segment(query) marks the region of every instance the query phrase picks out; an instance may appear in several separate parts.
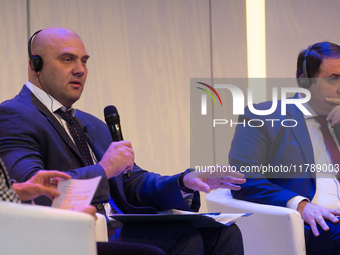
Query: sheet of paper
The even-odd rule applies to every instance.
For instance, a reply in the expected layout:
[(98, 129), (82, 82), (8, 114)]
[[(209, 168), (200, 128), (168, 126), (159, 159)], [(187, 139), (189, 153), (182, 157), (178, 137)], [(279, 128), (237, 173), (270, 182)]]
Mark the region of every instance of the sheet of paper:
[(241, 217), (243, 217), (251, 215), (253, 213), (226, 213), (216, 214), (210, 215), (209, 213), (207, 214), (203, 214), (201, 215), (207, 216), (212, 218), (218, 222), (223, 224), (227, 224), (231, 222), (235, 222), (235, 220)]
[(196, 214), (204, 216), (209, 217), (222, 224), (227, 225), (230, 223), (236, 222), (235, 221), (235, 220), (241, 217), (243, 217), (251, 215), (253, 213), (218, 213), (220, 212), (212, 213), (200, 213), (188, 211), (186, 211), (175, 209), (171, 209), (173, 210), (169, 210), (160, 212), (162, 214), (181, 215), (186, 214), (184, 215), (191, 214), (189, 215)]
[(78, 208), (82, 208), (88, 206), (91, 202), (100, 181), (102, 177), (100, 176), (90, 179), (77, 179), (61, 180), (59, 183), (57, 188), (61, 193), (60, 197), (55, 198), (52, 204), (52, 207), (66, 209), (70, 209), (72, 210)]

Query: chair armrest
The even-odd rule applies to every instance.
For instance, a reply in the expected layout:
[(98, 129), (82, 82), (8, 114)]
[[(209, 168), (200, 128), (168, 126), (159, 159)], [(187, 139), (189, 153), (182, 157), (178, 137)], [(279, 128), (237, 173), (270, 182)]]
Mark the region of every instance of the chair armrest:
[(297, 211), (283, 207), (255, 203), (251, 202), (234, 199), (231, 195), (230, 190), (222, 189), (218, 189), (206, 195), (207, 206), (209, 212), (239, 213), (241, 212), (254, 213), (250, 216), (237, 219), (237, 224), (241, 230), (244, 242), (245, 254), (278, 255), (284, 255), (288, 254), (293, 255), (298, 255), (305, 254), (305, 247), (304, 228), (303, 221), (300, 215)]
[(95, 228), (95, 221), (93, 217), (87, 214), (68, 210), (64, 210), (41, 206), (36, 206), (6, 202), (0, 201), (0, 240), (1, 254), (12, 255), (22, 254), (29, 255), (35, 255), (39, 254), (50, 255), (70, 254), (75, 255), (96, 255)]

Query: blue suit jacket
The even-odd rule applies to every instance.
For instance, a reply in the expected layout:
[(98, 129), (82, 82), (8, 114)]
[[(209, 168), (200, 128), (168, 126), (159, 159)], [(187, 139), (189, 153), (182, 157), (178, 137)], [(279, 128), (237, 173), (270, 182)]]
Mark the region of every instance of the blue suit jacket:
[[(239, 116), (239, 122), (245, 120), (246, 122), (251, 119), (261, 119), (265, 124), (261, 127), (256, 128), (247, 126), (245, 127), (238, 125), (233, 139), (229, 156), (229, 163), (239, 168), (249, 166), (274, 166), (281, 167), (277, 173), (271, 174), (244, 172), (248, 181), (243, 184), (241, 190), (232, 192), (234, 198), (255, 202), (280, 206), (286, 206), (287, 201), (293, 197), (299, 195), (306, 197), (312, 200), (316, 191), (315, 176), (315, 172), (310, 171), (310, 164), (314, 164), (314, 157), (312, 145), (302, 112), (294, 105), (287, 105), (287, 116), (281, 116), (281, 109), (279, 100), (277, 110), (269, 116), (260, 116), (252, 114), (247, 107), (244, 116)], [(266, 102), (255, 106), (256, 109), (270, 109), (272, 102)], [(295, 123), (286, 119), (293, 119), (297, 121), (297, 126), (293, 127), (283, 127), (280, 122), (285, 120), (284, 125), (294, 125)], [(277, 119), (273, 126), (271, 121), (265, 121), (265, 119)], [(339, 140), (339, 124), (335, 129), (338, 138)], [(287, 172), (282, 171), (283, 167), (291, 170)], [(304, 164), (309, 164), (309, 168)]]
[[(93, 199), (92, 203), (107, 202), (111, 195), (121, 210), (126, 213), (155, 213), (159, 210), (163, 210), (176, 208), (186, 210), (199, 210), (199, 196), (196, 192), (191, 209), (187, 205), (183, 199), (177, 183), (178, 175), (170, 176), (165, 176), (145, 171), (135, 165), (130, 177), (120, 175), (108, 180), (103, 168), (98, 164), (86, 166), (77, 148), (59, 122), (54, 116), (31, 92), (25, 85), (20, 93), (13, 99), (3, 102), (0, 106), (0, 156), (3, 160), (11, 177), (19, 182), (26, 181), (37, 171), (41, 169), (63, 171), (78, 179), (86, 179), (102, 175), (102, 179)], [(80, 127), (86, 126), (88, 131), (86, 133), (87, 139), (98, 161), (100, 160), (112, 141), (109, 131), (105, 123), (90, 114), (77, 110), (76, 117)], [(50, 205), (52, 200), (42, 196), (35, 200), (36, 204)]]

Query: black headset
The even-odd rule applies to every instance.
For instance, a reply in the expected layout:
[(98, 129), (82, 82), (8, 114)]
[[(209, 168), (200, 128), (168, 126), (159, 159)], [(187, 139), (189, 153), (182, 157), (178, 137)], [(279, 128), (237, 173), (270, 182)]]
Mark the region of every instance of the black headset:
[(303, 64), (303, 72), (299, 80), (299, 83), (301, 87), (305, 88), (309, 88), (311, 86), (311, 82), (308, 77), (307, 68), (307, 57), (309, 53), (316, 44), (312, 44), (306, 51), (304, 55)]
[(41, 71), (43, 64), (43, 60), (40, 56), (36, 54), (32, 55), (31, 46), (32, 41), (35, 36), (40, 32), (43, 30), (38, 30), (38, 31), (34, 33), (31, 37), (28, 42), (28, 51), (29, 57), (31, 61), (31, 65), (34, 71), (37, 72)]

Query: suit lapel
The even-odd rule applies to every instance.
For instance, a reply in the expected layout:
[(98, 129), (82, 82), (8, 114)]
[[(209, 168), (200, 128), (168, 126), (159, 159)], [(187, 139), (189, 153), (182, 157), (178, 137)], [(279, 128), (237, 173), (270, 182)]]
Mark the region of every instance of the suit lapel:
[(51, 112), (40, 100), (36, 98), (32, 92), (31, 92), (25, 85), (21, 91), (20, 91), (19, 95), (26, 101), (34, 106), (40, 113), (46, 117), (47, 121), (51, 124), (62, 139), (68, 146), (70, 148), (71, 148), (81, 161), (85, 166), (85, 164), (77, 147), (68, 134), (65, 129)]
[[(311, 140), (308, 131), (305, 121), (305, 120), (300, 110), (295, 107), (289, 107), (289, 108), (293, 108), (289, 110), (289, 118), (294, 119), (298, 123), (296, 127), (291, 128), (294, 135), (302, 150), (306, 160), (306, 162), (310, 163), (314, 162), (314, 154), (313, 152)], [(288, 113), (288, 106), (287, 108), (287, 113)]]
[[(310, 164), (314, 164), (315, 160), (314, 159), (314, 154), (312, 145), (308, 130), (306, 124), (304, 117), (301, 111), (295, 105), (291, 104), (287, 106), (287, 118), (295, 120), (297, 122), (297, 126), (291, 128), (295, 138), (299, 145), (303, 153), (305, 159), (305, 163)], [(315, 177), (315, 173), (312, 173), (312, 176)], [(297, 95), (295, 95), (294, 98), (297, 98)], [(294, 125), (293, 121), (291, 124)]]

